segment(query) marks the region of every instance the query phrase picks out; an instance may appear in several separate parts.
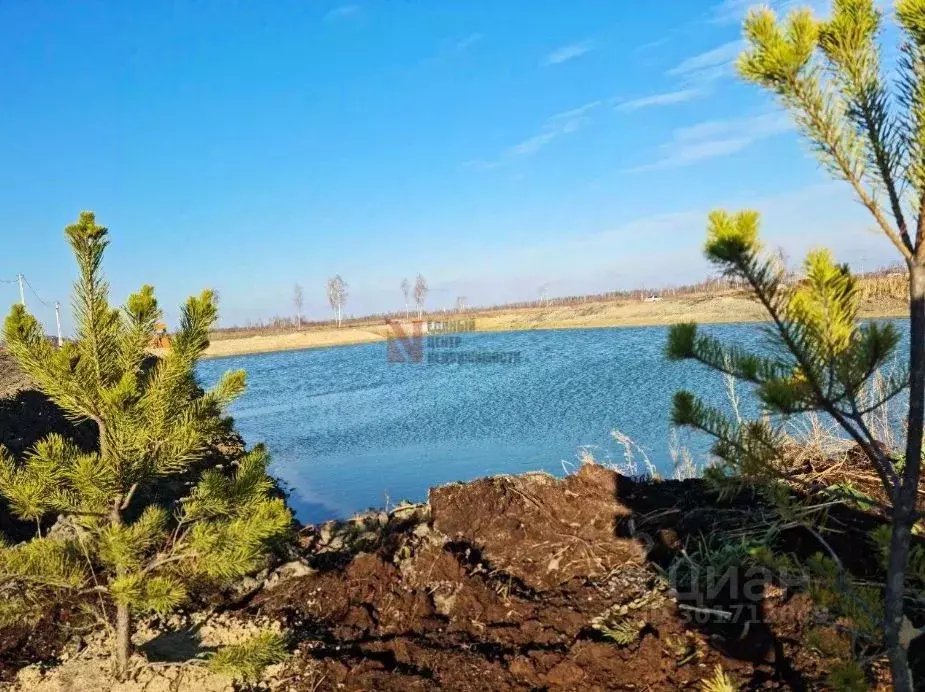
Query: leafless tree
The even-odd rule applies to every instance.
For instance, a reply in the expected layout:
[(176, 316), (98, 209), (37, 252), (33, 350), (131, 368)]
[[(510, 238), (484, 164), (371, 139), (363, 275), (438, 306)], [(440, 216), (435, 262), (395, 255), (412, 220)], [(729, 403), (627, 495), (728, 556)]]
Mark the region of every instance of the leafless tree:
[(334, 276), (327, 281), (327, 297), (330, 305), (334, 311), (338, 328), (342, 325), (343, 309), (347, 299), (348, 293), (348, 285), (339, 274)]
[(297, 329), (301, 329), (301, 320), (304, 303), (303, 287), (300, 284), (296, 283), (293, 290), (293, 302), (296, 312)]
[(414, 296), (415, 302), (418, 308), (418, 318), (421, 319), (423, 312), (423, 306), (429, 289), (426, 281), (422, 275), (418, 273), (414, 287)]
[(401, 290), (403, 294), (406, 314), (406, 320), (409, 316), (409, 300), (411, 288), (410, 283), (407, 278), (403, 278), (400, 285)]

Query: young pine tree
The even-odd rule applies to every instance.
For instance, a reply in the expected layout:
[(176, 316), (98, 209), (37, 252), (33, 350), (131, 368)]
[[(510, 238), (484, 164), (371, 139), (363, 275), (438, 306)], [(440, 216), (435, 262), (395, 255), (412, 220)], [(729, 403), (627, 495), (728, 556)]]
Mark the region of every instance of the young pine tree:
[[(766, 413), (784, 415), (820, 410), (831, 416), (861, 448), (881, 480), (890, 504), (892, 523), (885, 597), (884, 638), (896, 690), (911, 691), (903, 613), (905, 577), (913, 523), (920, 517), (916, 506), (922, 457), (923, 414), (925, 410), (925, 0), (897, 0), (895, 13), (903, 37), (896, 93), (890, 93), (881, 72), (878, 38), (882, 17), (873, 0), (833, 0), (831, 20), (819, 21), (807, 10), (795, 10), (782, 22), (768, 9), (751, 10), (745, 22), (746, 51), (737, 62), (740, 75), (770, 91), (793, 116), (800, 131), (831, 175), (848, 183), (877, 226), (902, 256), (909, 271), (910, 333), (908, 371), (890, 381), (880, 401), (864, 403), (860, 393), (872, 376), (891, 356), (901, 337), (890, 325), (858, 324), (858, 296), (855, 281), (846, 267), (835, 264), (827, 251), (814, 251), (805, 260), (806, 281), (795, 287), (787, 285), (775, 264), (761, 250), (756, 212), (711, 213), (705, 254), (727, 275), (745, 281), (770, 315), (773, 355), (764, 356), (725, 346), (696, 330), (695, 324), (677, 325), (670, 333), (668, 353), (671, 358), (693, 358), (755, 384)], [(779, 426), (766, 419), (737, 424), (687, 392), (679, 392), (674, 399), (674, 422), (708, 432), (717, 439), (715, 450), (729, 472), (752, 477), (773, 477), (783, 461)], [(905, 388), (909, 395), (905, 452), (894, 459), (868, 428), (865, 415)]]
[[(194, 581), (225, 582), (257, 569), (264, 560), (269, 544), (287, 533), (292, 520), (283, 500), (271, 497), (272, 482), (266, 474), (267, 455), (258, 447), (238, 460), (231, 475), (214, 470), (195, 471), (209, 448), (227, 427), (221, 410), (245, 390), (244, 372), (227, 372), (213, 390), (203, 393), (196, 384), (194, 369), (207, 346), (209, 330), (217, 318), (216, 297), (210, 290), (186, 301), (179, 328), (162, 357), (153, 362), (148, 352), (161, 314), (150, 285), (129, 297), (123, 309), (112, 308), (100, 266), (109, 235), (88, 211), (65, 231), (80, 269), (74, 292), (75, 338), (56, 349), (21, 304), (14, 307), (5, 324), (4, 339), (8, 349), (35, 384), (74, 421), (93, 421), (98, 431), (98, 448), (87, 453), (57, 433), (40, 440), (19, 464), (0, 446), (0, 489), (15, 515), (38, 524), (35, 538), (15, 546), (0, 545), (0, 586), (15, 587), (23, 599), (39, 599), (49, 590), (75, 595), (91, 593), (115, 612), (114, 664), (118, 677), (127, 674), (134, 613), (166, 613), (186, 600), (188, 585)], [(173, 506), (152, 503), (139, 507), (156, 489), (192, 472), (199, 477), (189, 497)], [(57, 515), (72, 515), (79, 528), (65, 535), (42, 535), (42, 518)]]

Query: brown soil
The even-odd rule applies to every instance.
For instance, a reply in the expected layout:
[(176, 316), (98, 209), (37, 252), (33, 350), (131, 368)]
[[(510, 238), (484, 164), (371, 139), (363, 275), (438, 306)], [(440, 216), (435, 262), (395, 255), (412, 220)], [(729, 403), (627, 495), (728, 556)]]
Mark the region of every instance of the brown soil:
[[(826, 672), (838, 659), (810, 647), (807, 640), (826, 620), (805, 595), (774, 587), (748, 601), (720, 593), (710, 606), (744, 614), (725, 621), (694, 622), (686, 602), (673, 596), (659, 570), (696, 538), (755, 519), (762, 502), (749, 496), (720, 507), (700, 482), (637, 482), (590, 463), (573, 476), (558, 480), (544, 474), (489, 478), (432, 489), (428, 506), (357, 519), (348, 524), (305, 529), (302, 541), (307, 560), (317, 571), (258, 594), (244, 610), (282, 619), (301, 644), (289, 669), (295, 689), (328, 690), (662, 690), (695, 689), (720, 665), (744, 689), (821, 689)], [(853, 539), (832, 540), (856, 576), (876, 573), (876, 562), (867, 551), (857, 551), (858, 531), (875, 526), (878, 519), (839, 509), (829, 520), (852, 528)], [(638, 623), (639, 637), (624, 646), (608, 639), (594, 624), (628, 620)], [(807, 556), (821, 550), (811, 534), (797, 530), (781, 537), (796, 554)], [(832, 629), (831, 641), (846, 646), (837, 630)]]

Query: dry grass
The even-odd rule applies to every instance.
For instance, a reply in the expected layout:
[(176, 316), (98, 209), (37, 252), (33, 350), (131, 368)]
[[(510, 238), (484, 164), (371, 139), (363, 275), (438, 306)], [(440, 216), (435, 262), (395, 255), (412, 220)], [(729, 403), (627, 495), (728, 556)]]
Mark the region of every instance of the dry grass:
[(858, 290), (862, 301), (889, 299), (906, 302), (908, 295), (908, 275), (902, 271), (880, 276), (866, 276), (858, 279)]
[(613, 429), (610, 434), (623, 451), (623, 460), (606, 464), (606, 465), (624, 476), (635, 477), (660, 478), (660, 475), (644, 449), (633, 441), (629, 436), (619, 430)]

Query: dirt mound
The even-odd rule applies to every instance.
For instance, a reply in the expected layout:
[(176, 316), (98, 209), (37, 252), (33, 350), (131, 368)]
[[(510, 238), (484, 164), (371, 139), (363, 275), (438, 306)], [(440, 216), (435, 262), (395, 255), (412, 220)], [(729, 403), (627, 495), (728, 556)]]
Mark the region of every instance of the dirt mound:
[(813, 605), (804, 595), (789, 596), (781, 590), (760, 594), (756, 624), (700, 622), (675, 596), (657, 565), (659, 552), (676, 550), (714, 521), (696, 513), (716, 502), (698, 482), (683, 484), (638, 483), (595, 465), (584, 465), (578, 473), (561, 481), (544, 474), (489, 478), (432, 490), (429, 505), (390, 516), (370, 515), (346, 524), (307, 529), (302, 540), (312, 572), (257, 595), (246, 608), (257, 614), (281, 618), (302, 644), (289, 669), (298, 690), (532, 690), (695, 689), (720, 666), (745, 689), (803, 689), (820, 687), (829, 663), (805, 643), (813, 626)]
[(615, 503), (618, 482), (626, 480), (600, 466), (588, 465), (578, 474), (559, 480), (547, 474), (483, 478), (468, 484), (452, 484), (432, 490), (429, 497), (435, 528), (455, 540), (474, 545), (487, 561), (534, 589), (550, 589), (578, 577), (593, 579), (606, 575), (616, 567), (631, 563), (640, 564), (645, 561), (645, 549), (637, 542), (616, 537), (615, 526), (631, 517), (631, 510)]

